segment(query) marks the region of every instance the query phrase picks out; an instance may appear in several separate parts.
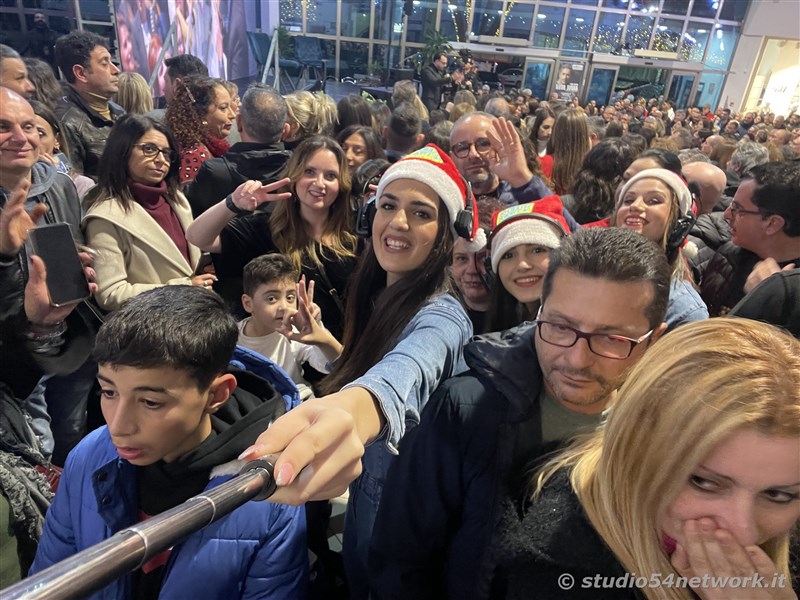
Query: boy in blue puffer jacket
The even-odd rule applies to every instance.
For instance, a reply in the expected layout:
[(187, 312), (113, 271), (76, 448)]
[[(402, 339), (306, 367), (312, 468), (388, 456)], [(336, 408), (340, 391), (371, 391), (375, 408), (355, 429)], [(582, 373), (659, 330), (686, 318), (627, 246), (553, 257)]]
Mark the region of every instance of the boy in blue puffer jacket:
[[(107, 320), (98, 334), (94, 352), (101, 389), (101, 406), (107, 425), (89, 434), (70, 454), (54, 501), (48, 513), (31, 574), (41, 570), (113, 535), (118, 531), (171, 508), (194, 496), (229, 479), (239, 471), (238, 455), (253, 442), (269, 423), (287, 410), (288, 401), (268, 381), (249, 371), (227, 370), (238, 336), (236, 323), (216, 293), (192, 286), (165, 286), (135, 296)], [(91, 596), (95, 599), (259, 598), (290, 599), (305, 598), (308, 573), (304, 508), (263, 502), (249, 502)]]

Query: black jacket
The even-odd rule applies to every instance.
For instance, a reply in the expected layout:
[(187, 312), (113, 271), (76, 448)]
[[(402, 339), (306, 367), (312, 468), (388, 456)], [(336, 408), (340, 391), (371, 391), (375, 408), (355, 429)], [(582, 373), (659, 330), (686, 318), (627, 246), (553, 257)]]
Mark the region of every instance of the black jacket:
[(449, 79), (444, 72), (440, 70), (433, 64), (429, 64), (420, 73), (422, 85), (422, 90), (421, 99), (423, 103), (429, 111), (438, 109), (440, 105), (442, 92), (442, 87)]
[(111, 120), (106, 119), (88, 107), (75, 88), (65, 83), (63, 87), (64, 94), (56, 108), (57, 115), (62, 125), (62, 132), (66, 135), (70, 149), (70, 160), (75, 170), (96, 180), (99, 172), (99, 162), (104, 149), (107, 138), (114, 123), (119, 117), (125, 114), (125, 110), (114, 102), (109, 102)]
[(375, 599), (487, 598), (495, 567), (488, 553), (491, 535), (498, 529), (502, 517), (503, 499), (510, 490), (515, 495), (515, 482), (522, 481), (521, 470), (531, 461), (551, 448), (542, 446), (538, 398), (543, 382), (533, 342), (534, 327), (530, 322), (512, 330), (478, 337), (465, 347), (465, 358), (472, 371), (445, 381), (423, 411), (420, 425), (406, 433), (387, 478), (370, 545), (370, 583)]
[(291, 156), (291, 152), (284, 149), (283, 143), (279, 142), (272, 144), (237, 142), (223, 156), (206, 160), (200, 168), (195, 178), (186, 188), (185, 194), (190, 203), (195, 218), (223, 199), (241, 184), (249, 180), (258, 180), (265, 184), (277, 180), (279, 174)]
[(724, 212), (733, 199), (724, 195), (711, 213), (700, 215), (691, 230), (682, 252), (691, 269), (695, 282), (699, 282), (703, 272), (711, 259), (719, 248), (731, 239), (730, 226), (724, 216)]

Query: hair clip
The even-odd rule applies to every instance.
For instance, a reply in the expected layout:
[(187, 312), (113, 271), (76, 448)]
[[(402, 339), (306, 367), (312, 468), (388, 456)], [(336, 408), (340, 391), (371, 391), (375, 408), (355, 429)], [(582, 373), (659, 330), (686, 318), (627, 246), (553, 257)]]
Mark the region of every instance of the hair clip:
[(181, 84), (185, 89), (190, 99), (193, 104), (197, 104), (197, 102), (188, 86), (185, 82), (181, 80), (180, 82)]

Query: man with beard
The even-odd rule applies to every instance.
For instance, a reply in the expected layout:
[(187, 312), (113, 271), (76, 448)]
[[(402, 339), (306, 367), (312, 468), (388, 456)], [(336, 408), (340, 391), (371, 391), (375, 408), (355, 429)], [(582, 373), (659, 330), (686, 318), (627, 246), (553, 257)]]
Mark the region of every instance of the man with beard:
[[(511, 124), (485, 112), (473, 112), (459, 119), (454, 125), (450, 135), (450, 154), (463, 177), (471, 184), (473, 193), (478, 201), (485, 197), (496, 197), (507, 206), (534, 201), (553, 194), (542, 178), (534, 174), (527, 165), (518, 134), (514, 131), (511, 135), (515, 138), (516, 150), (510, 158), (514, 160), (495, 161), (496, 154), (491, 145), (488, 133), (500, 122), (512, 128)], [(574, 224), (568, 220), (570, 227)]]
[(498, 583), (492, 541), (498, 531), (501, 515), (498, 509), (507, 496), (517, 497), (525, 470), (532, 462), (581, 432), (590, 432), (600, 424), (603, 412), (616, 401), (616, 391), (625, 375), (666, 328), (664, 318), (669, 293), (670, 269), (662, 250), (638, 234), (621, 228), (590, 228), (563, 239), (560, 249), (552, 251), (537, 320), (508, 331), (478, 336), (465, 347), (464, 356), (471, 371), (445, 381), (425, 408), (419, 425), (405, 434), (399, 456), (389, 472), (371, 541), (369, 562), (373, 598), (486, 598), (493, 582)]
[(21, 53), (22, 55), (37, 58), (46, 62), (53, 68), (57, 76), (57, 69), (55, 63), (54, 46), (59, 34), (54, 31), (49, 27), (46, 16), (41, 12), (36, 12), (33, 17), (34, 25), (33, 29), (28, 31), (26, 38), (26, 44)]

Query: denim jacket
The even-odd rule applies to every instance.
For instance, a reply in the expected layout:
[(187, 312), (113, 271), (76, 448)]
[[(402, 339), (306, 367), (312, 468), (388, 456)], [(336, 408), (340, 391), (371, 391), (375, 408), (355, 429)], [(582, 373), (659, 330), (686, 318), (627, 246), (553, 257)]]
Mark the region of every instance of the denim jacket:
[(667, 333), (682, 324), (709, 318), (708, 309), (699, 294), (688, 281), (683, 279), (673, 278), (670, 284), (670, 291), (666, 314), (664, 319), (667, 324)]
[(435, 389), (446, 379), (468, 370), (463, 355), (463, 348), (472, 335), (472, 325), (462, 305), (452, 295), (444, 294), (431, 299), (406, 326), (401, 333), (395, 346), (374, 366), (362, 376), (344, 388), (359, 387), (367, 389), (377, 398), (386, 420), (386, 426), (377, 440), (367, 447), (362, 462), (362, 475), (351, 484), (346, 520), (344, 548), (348, 577), (354, 579), (353, 588), (366, 585), (366, 561), (371, 533), (386, 475), (399, 443), (406, 430), (418, 424), (422, 410)]

